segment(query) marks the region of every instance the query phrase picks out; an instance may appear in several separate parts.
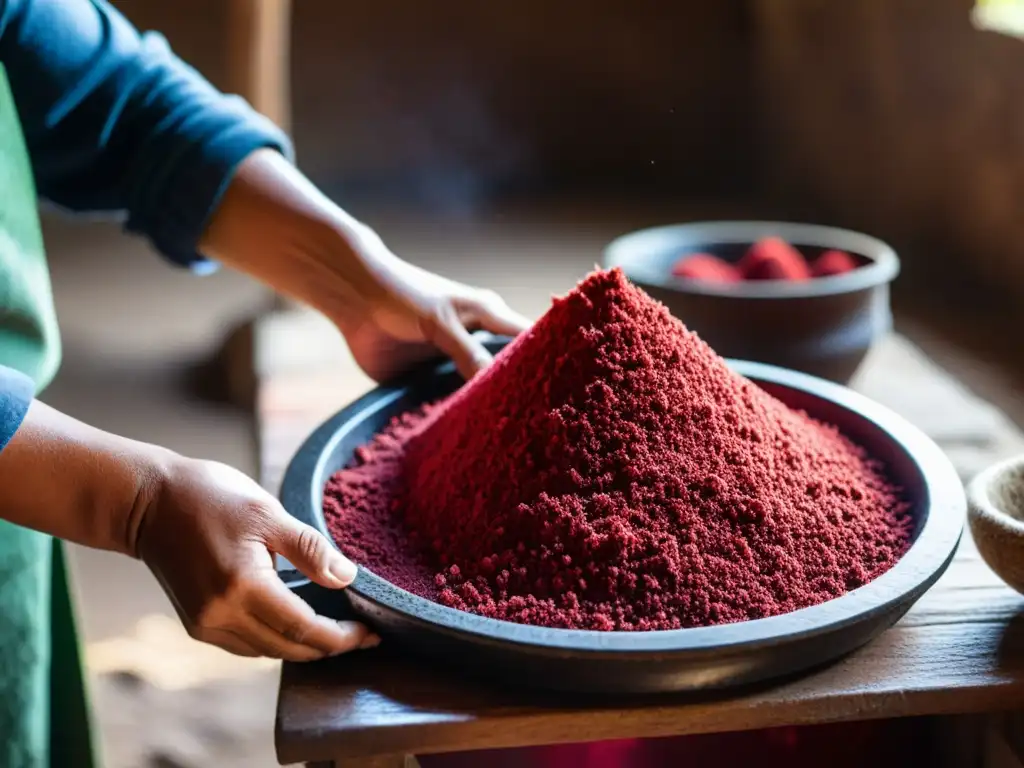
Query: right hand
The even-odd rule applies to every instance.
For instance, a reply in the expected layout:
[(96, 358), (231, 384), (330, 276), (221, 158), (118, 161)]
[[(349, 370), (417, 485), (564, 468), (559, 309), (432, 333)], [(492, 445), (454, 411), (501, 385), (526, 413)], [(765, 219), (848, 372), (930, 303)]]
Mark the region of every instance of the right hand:
[(294, 661), (307, 661), (376, 645), (380, 639), (360, 623), (334, 620), (316, 615), (309, 605), (288, 590), (275, 572), (274, 555), (279, 553), (314, 582), (331, 589), (346, 588), (356, 577), (356, 568), (321, 533), (289, 516), (275, 498), (242, 473), (223, 464), (174, 457), (145, 492), (135, 550), (157, 577), (191, 636), (240, 655), (279, 658)]
[(442, 353), (452, 358), (461, 374), (468, 379), (491, 362), (491, 354), (471, 332), (478, 329), (512, 337), (529, 327), (530, 321), (513, 311), (498, 294), (452, 281), (403, 261), (390, 250), (376, 232), (341, 209), (321, 193), (293, 164), (271, 149), (255, 151), (241, 163), (202, 237), (201, 251), (320, 311), (340, 329), (356, 362), (373, 380), (384, 381)]
[(491, 362), (491, 354), (471, 332), (479, 329), (500, 335), (515, 336), (527, 329), (531, 322), (516, 312), (496, 293), (455, 282), (404, 261), (391, 252), (376, 233), (364, 225), (360, 225), (349, 239), (339, 239), (338, 249), (354, 248), (360, 265), (348, 273), (358, 299), (345, 301), (341, 308), (328, 314), (342, 333), (356, 362), (374, 380), (383, 381), (441, 353), (451, 358), (464, 378), (469, 379)]

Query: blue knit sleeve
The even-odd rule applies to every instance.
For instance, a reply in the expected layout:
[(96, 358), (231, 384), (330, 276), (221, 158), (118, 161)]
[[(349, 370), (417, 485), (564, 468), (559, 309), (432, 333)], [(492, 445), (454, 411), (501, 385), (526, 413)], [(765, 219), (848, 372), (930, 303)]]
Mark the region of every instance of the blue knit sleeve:
[(25, 136), (39, 193), (52, 203), (77, 211), (122, 213), (128, 230), (146, 235), (159, 251), (178, 264), (203, 269), (204, 261), (196, 252), (197, 244), (237, 165), (254, 150), (269, 147), (290, 155), (291, 148), (285, 134), (239, 99), (221, 94), (198, 73), (173, 55), (161, 35), (140, 33), (104, 0), (0, 0), (0, 61), (5, 66)]
[(0, 452), (4, 449), (22, 424), (34, 396), (35, 387), (31, 379), (16, 370), (0, 366)]

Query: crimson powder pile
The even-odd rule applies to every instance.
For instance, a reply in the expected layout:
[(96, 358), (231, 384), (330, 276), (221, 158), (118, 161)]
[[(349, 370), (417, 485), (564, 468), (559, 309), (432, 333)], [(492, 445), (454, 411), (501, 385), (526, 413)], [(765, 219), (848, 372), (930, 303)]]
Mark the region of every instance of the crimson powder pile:
[(496, 619), (554, 627), (606, 630), (660, 630), (740, 621), (780, 614), (835, 598), (879, 576), (909, 548), (912, 521), (899, 491), (886, 479), (883, 467), (831, 427), (791, 409), (733, 371), (703, 342), (617, 271), (593, 273), (499, 355), (493, 365), (446, 400), (398, 418), (327, 483), (323, 508), (332, 534), (348, 557), (402, 588), (445, 605)]

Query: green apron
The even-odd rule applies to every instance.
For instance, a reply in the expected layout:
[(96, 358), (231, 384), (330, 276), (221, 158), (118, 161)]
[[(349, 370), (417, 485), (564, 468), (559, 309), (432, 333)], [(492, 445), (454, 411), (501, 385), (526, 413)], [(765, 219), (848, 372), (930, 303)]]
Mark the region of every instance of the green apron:
[[(95, 764), (85, 688), (63, 545), (51, 537), (0, 521), (0, 768), (87, 768)], [(0, 363), (32, 377), (38, 394), (50, 383), (60, 363), (60, 342), (39, 222), (36, 196), (29, 158), (4, 68), (0, 64)]]

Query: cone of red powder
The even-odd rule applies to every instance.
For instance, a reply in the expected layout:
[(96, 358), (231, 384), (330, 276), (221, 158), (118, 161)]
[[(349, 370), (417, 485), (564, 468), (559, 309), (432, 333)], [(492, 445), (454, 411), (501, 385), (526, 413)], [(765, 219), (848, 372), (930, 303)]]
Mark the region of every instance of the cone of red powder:
[(614, 270), (591, 275), (499, 354), (491, 366), (442, 403), (399, 417), (329, 481), (323, 499), (328, 526), (344, 552), (362, 567), (415, 594), (480, 616), (541, 626), (598, 630), (645, 631), (710, 625), (761, 618), (824, 602), (862, 585), (888, 569), (909, 547), (910, 518), (900, 492), (887, 481), (883, 467), (835, 429), (792, 409), (740, 375), (660, 305)]
[(752, 245), (737, 266), (746, 280), (777, 280), (802, 281), (811, 278), (811, 272), (805, 259), (797, 249), (778, 237), (762, 238)]
[(825, 252), (812, 263), (811, 272), (814, 277), (822, 277), (840, 275), (855, 270), (858, 264), (850, 254), (844, 251), (832, 249)]
[(739, 282), (743, 276), (735, 266), (714, 255), (705, 253), (695, 253), (682, 256), (675, 264), (672, 271), (674, 276), (686, 279), (715, 283), (732, 283)]

